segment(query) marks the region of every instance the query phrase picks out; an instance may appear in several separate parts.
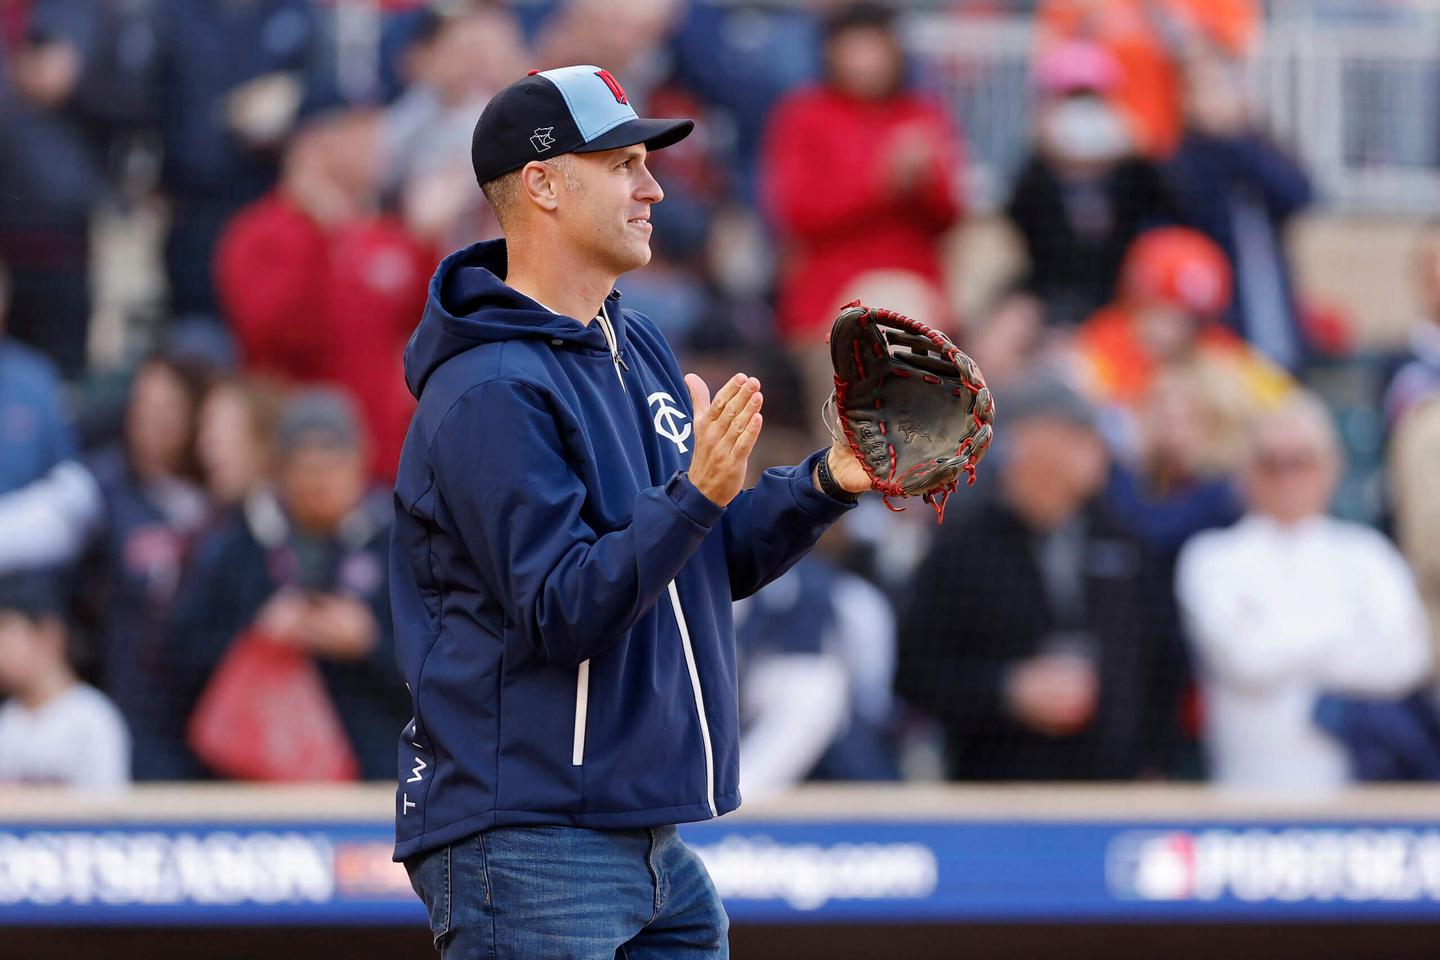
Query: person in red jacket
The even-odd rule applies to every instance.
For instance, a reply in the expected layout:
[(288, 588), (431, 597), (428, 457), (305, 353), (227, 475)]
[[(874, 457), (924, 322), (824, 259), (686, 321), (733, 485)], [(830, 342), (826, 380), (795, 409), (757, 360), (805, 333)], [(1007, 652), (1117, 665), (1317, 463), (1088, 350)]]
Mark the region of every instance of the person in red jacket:
[(348, 389), (360, 404), (372, 437), (372, 473), (377, 482), (392, 483), (414, 402), (399, 376), (404, 348), (425, 304), (428, 281), (438, 259), (430, 247), (412, 236), (397, 219), (376, 212), (380, 175), (374, 116), (363, 112), (350, 112), (317, 121), (297, 136), (287, 151), (282, 179), (278, 188), (237, 214), (220, 241), (215, 268), (221, 304), (242, 348), (247, 368), (298, 383), (328, 383)]
[[(768, 124), (762, 171), (765, 200), (782, 244), (782, 274), (777, 323), (789, 342), (810, 342), (828, 327), (852, 282), (863, 273), (881, 271), (914, 274), (940, 294), (942, 288), (941, 237), (963, 213), (957, 186), (964, 162), (961, 140), (940, 106), (904, 88), (905, 59), (888, 10), (873, 4), (860, 4), (838, 11), (825, 24), (824, 58), (826, 77), (820, 86), (794, 93), (777, 106)], [(927, 322), (945, 326), (945, 317), (921, 317)]]

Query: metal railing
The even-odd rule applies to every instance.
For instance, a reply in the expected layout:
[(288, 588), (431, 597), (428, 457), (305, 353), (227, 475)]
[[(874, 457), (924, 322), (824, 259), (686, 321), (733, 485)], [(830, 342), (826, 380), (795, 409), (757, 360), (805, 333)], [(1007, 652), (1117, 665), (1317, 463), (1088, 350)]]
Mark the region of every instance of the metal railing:
[[(1266, 24), (1264, 43), (1251, 63), (1254, 101), (1262, 125), (1301, 160), (1316, 182), (1326, 208), (1333, 211), (1430, 215), (1440, 213), (1440, 30), (1433, 17), (1419, 16), (1374, 22), (1328, 17), (1307, 4), (1276, 4)], [(980, 209), (994, 209), (1005, 198), (1007, 186), (1028, 148), (1031, 109), (1030, 68), (1036, 39), (1029, 17), (984, 18), (923, 13), (908, 22), (907, 40), (926, 80), (952, 110), (966, 136), (971, 161), (967, 194)]]

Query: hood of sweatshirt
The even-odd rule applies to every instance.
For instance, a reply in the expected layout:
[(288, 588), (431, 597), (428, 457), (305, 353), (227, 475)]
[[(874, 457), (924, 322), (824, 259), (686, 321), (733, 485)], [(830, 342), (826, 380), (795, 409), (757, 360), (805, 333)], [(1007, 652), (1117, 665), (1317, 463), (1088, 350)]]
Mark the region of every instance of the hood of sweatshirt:
[[(449, 359), (480, 344), (526, 338), (546, 338), (552, 346), (610, 354), (610, 347), (602, 327), (559, 314), (505, 285), (507, 254), (504, 240), (477, 242), (454, 253), (441, 262), (431, 280), (424, 314), (406, 347), (404, 364), (407, 387), (418, 399), (428, 378)], [(617, 353), (625, 347), (625, 324), (622, 312), (615, 303), (619, 295), (612, 292), (605, 302), (605, 311), (615, 333)]]

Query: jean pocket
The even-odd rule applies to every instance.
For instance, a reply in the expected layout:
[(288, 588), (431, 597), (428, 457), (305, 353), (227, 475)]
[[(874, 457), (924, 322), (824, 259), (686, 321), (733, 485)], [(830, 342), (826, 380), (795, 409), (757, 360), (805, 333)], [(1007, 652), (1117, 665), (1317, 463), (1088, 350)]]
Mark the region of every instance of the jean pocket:
[(451, 930), (451, 846), (447, 845), (405, 863), (412, 887), (425, 905), (433, 938), (434, 945), (438, 950)]

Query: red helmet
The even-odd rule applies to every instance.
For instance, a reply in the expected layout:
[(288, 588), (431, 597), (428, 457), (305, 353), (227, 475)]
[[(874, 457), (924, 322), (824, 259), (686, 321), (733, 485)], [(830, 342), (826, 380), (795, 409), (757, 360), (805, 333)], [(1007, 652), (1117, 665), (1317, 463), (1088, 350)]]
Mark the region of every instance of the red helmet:
[(1165, 227), (1146, 232), (1132, 244), (1127, 254), (1123, 270), (1122, 291), (1124, 299), (1131, 302), (1163, 302), (1197, 315), (1212, 317), (1222, 313), (1230, 303), (1232, 292), (1232, 271), (1224, 252), (1210, 239), (1197, 231), (1180, 227)]

